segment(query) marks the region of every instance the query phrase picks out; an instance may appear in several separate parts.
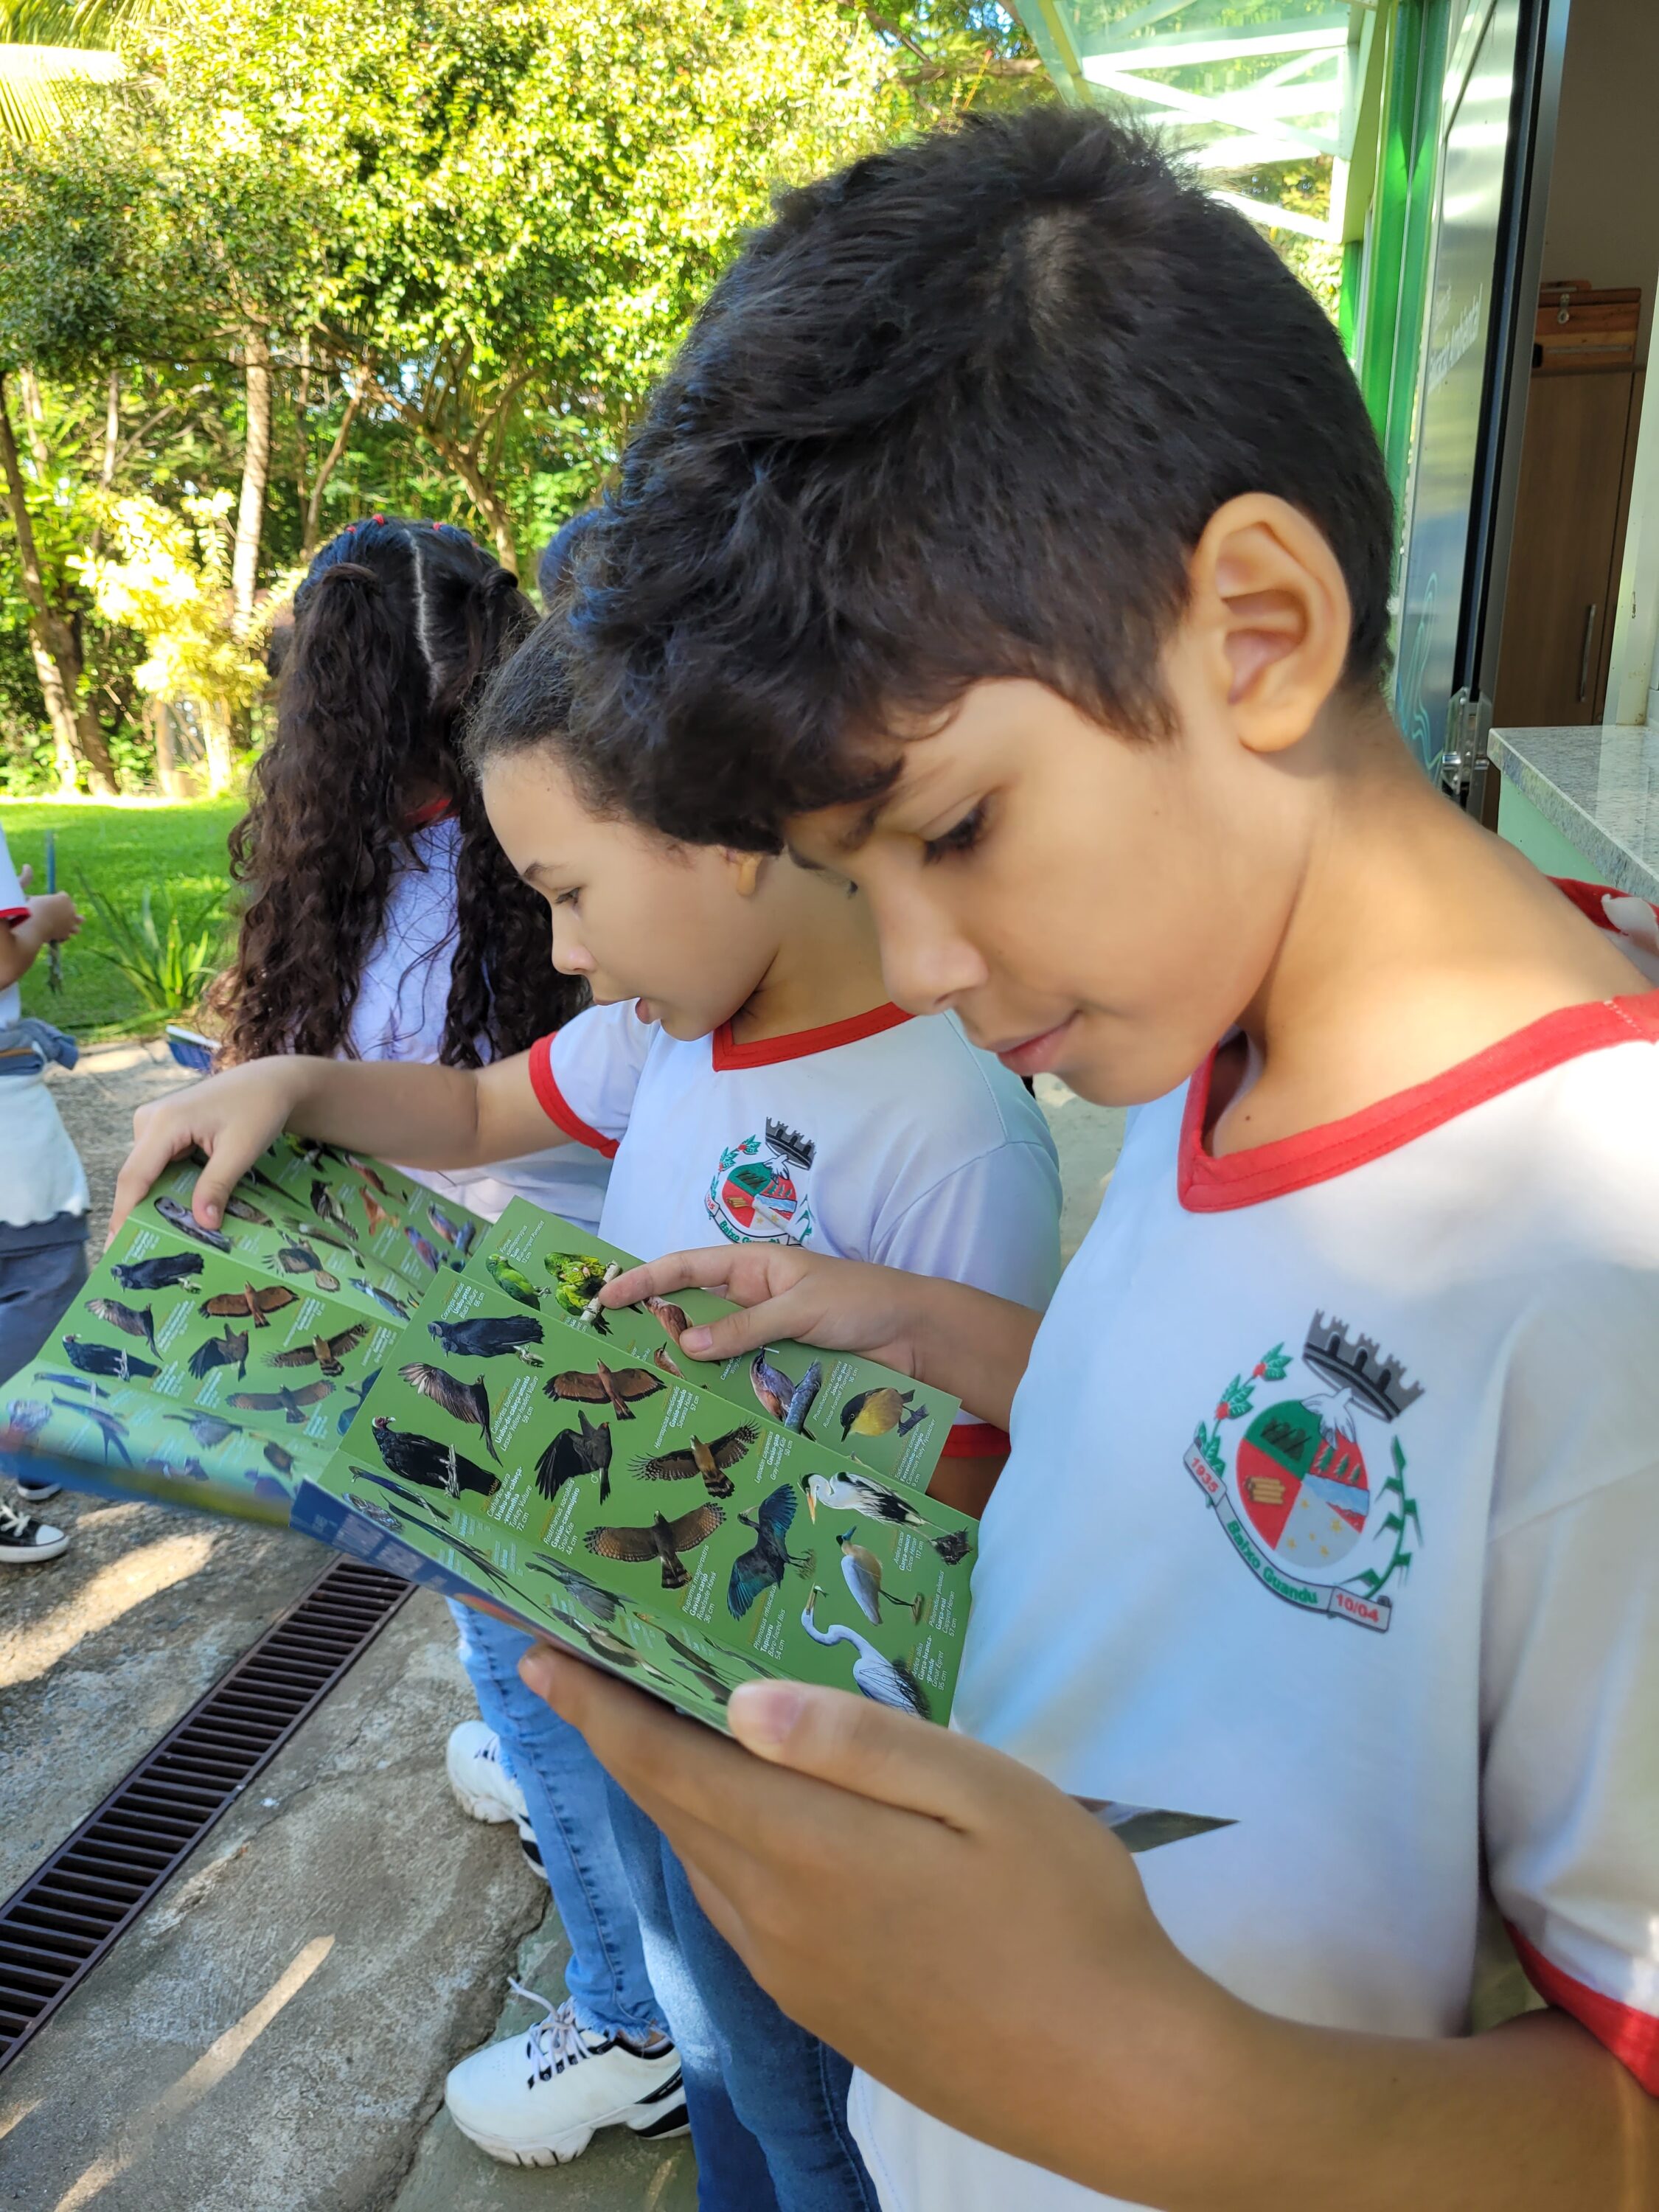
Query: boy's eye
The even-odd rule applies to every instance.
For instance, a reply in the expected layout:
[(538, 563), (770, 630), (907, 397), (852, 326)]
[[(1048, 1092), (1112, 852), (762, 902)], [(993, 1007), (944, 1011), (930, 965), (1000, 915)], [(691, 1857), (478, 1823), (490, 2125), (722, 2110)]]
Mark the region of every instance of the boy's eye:
[(551, 900), (551, 903), (554, 908), (568, 907), (574, 909), (578, 902), (580, 893), (578, 890), (571, 890), (556, 894)]
[(967, 854), (978, 844), (984, 830), (987, 811), (981, 800), (948, 830), (933, 838), (922, 841), (923, 865), (931, 865), (944, 858)]

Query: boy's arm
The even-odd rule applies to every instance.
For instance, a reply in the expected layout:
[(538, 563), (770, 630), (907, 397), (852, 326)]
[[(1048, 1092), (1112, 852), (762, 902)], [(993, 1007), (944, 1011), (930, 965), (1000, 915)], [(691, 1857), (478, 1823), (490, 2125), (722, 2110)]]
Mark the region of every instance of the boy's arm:
[(1005, 1430), (1041, 1317), (1033, 1310), (964, 1285), (904, 1273), (897, 1269), (810, 1255), (793, 1248), (751, 1244), (678, 1252), (621, 1275), (601, 1293), (606, 1305), (624, 1305), (689, 1287), (707, 1288), (744, 1310), (686, 1334), (685, 1348), (694, 1358), (725, 1359), (789, 1338), (829, 1349), (860, 1352), (959, 1399), (982, 1419)]
[(6, 915), (9, 926), (0, 929), (0, 988), (9, 988), (24, 975), (46, 945), (67, 940), (78, 933), (82, 921), (68, 893), (53, 893), (27, 900), (24, 912)]
[[(638, 1693), (544, 1647), (524, 1661), (525, 1679), (584, 1734), (604, 1763), (670, 1838), (711, 1918), (782, 2008), (892, 2089), (963, 2132), (1118, 2199), (1180, 2212), (1393, 2212), (1421, 2203), (1469, 2212), (1632, 2212), (1659, 2201), (1659, 2106), (1585, 2031), (1560, 2014), (1534, 2014), (1477, 2039), (1410, 2040), (1306, 2027), (1255, 2011), (1199, 1972), (1162, 1934), (1127, 1852), (1080, 1808), (1031, 1771), (969, 1739), (838, 1692), (781, 1682), (743, 1686), (728, 1708), (735, 1745), (696, 1728)], [(849, 1940), (848, 1931), (879, 1928), (880, 1943)]]
[(134, 1145), (117, 1181), (111, 1235), (173, 1159), (197, 1146), (209, 1154), (193, 1193), (192, 1211), (204, 1226), (216, 1227), (233, 1186), (283, 1129), (415, 1167), (463, 1170), (567, 1141), (538, 1103), (531, 1079), (529, 1053), (473, 1071), (422, 1064), (361, 1062), (297, 1055), (252, 1061), (138, 1109), (134, 1117)]

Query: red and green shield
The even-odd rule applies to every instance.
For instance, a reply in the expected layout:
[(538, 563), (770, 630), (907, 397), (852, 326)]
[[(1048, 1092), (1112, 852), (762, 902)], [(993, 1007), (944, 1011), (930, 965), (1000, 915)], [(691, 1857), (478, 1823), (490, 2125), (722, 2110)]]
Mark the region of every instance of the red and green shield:
[(1318, 1576), (1344, 1557), (1364, 1530), (1371, 1500), (1364, 1459), (1358, 1443), (1346, 1437), (1325, 1436), (1317, 1412), (1298, 1401), (1287, 1401), (1258, 1412), (1237, 1449), (1236, 1480), (1241, 1504), (1257, 1534), (1274, 1554), (1310, 1575)]

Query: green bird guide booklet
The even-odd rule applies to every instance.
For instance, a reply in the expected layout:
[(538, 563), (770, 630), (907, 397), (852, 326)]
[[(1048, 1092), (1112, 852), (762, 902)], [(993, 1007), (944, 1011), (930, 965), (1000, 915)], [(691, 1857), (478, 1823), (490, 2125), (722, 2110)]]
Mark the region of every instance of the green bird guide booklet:
[(7, 1384), (0, 1447), (34, 1455), (71, 1486), (283, 1524), (398, 1574), (493, 1609), (719, 1729), (732, 1688), (744, 1680), (781, 1676), (846, 1689), (941, 1723), (948, 1718), (966, 1626), (978, 1524), (925, 1494), (958, 1403), (869, 1360), (786, 1342), (726, 1364), (695, 1361), (682, 1348), (684, 1328), (732, 1310), (704, 1291), (628, 1309), (600, 1309), (598, 1291), (635, 1258), (520, 1200), (493, 1226), (384, 1164), (285, 1136), (236, 1185), (220, 1231), (204, 1231), (189, 1213), (197, 1168), (176, 1163), (133, 1212), (40, 1355)]

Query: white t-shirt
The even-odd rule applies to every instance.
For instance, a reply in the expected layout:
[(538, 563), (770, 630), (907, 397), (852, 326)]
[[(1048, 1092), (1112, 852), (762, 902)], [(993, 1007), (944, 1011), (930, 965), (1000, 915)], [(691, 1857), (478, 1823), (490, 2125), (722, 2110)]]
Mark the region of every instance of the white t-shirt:
[[(986, 1514), (954, 1721), (1078, 1795), (1228, 1818), (1237, 1824), (1147, 1852), (1137, 1863), (1158, 1920), (1186, 1956), (1249, 2003), (1304, 2022), (1415, 2038), (1458, 2034), (1468, 2021), (1484, 1846), (1492, 1889), (1532, 1980), (1659, 2092), (1659, 1437), (1651, 1381), (1659, 1341), (1659, 992), (1553, 1014), (1444, 1075), (1332, 1126), (1216, 1160), (1201, 1146), (1209, 1074), (1134, 1115), (1106, 1203), (1048, 1310), (1013, 1408), (1013, 1453)], [(849, 2117), (889, 2212), (1097, 2212), (1113, 2201), (968, 2139), (859, 2074)], [(1633, 900), (1626, 921), (1659, 954), (1654, 915)]]
[[(362, 1060), (435, 1062), (439, 1058), (445, 1025), (456, 936), (456, 876), (461, 839), (459, 823), (446, 815), (411, 830), (391, 882), (380, 933), (364, 964), (348, 1031), (351, 1049)], [(514, 1195), (596, 1231), (610, 1167), (605, 1158), (585, 1146), (564, 1146), (460, 1175), (410, 1168), (403, 1171), (489, 1218), (496, 1218)]]
[[(89, 1195), (84, 1171), (42, 1074), (0, 1076), (0, 1227), (21, 1229), (48, 1221), (63, 1213), (84, 1216), (89, 1207)], [(8, 929), (27, 918), (30, 910), (0, 828), (0, 926)], [(0, 990), (0, 1028), (17, 1022), (21, 1013), (21, 983)]]
[[(815, 1030), (746, 1046), (733, 1042), (729, 1026), (689, 1043), (640, 1020), (632, 1003), (590, 1009), (532, 1049), (531, 1071), (543, 1108), (569, 1136), (615, 1155), (599, 1231), (606, 1240), (644, 1257), (720, 1242), (775, 1242), (958, 1280), (1040, 1310), (1058, 1280), (1060, 1187), (1054, 1148), (1042, 1113), (1019, 1082), (945, 1017), (911, 1018), (892, 1006)], [(963, 1423), (951, 1439), (957, 1454), (1000, 1448), (1001, 1433)]]

